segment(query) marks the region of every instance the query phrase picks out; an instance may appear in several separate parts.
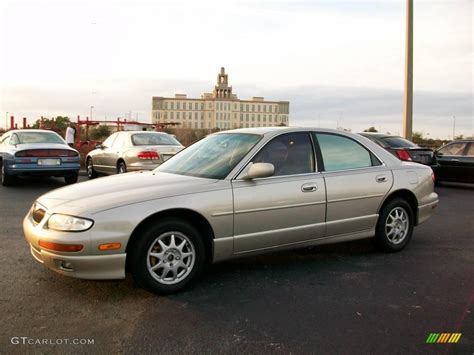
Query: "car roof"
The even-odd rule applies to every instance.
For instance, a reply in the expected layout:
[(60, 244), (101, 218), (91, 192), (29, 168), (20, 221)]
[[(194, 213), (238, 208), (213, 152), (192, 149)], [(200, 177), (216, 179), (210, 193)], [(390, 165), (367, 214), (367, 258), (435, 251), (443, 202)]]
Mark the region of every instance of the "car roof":
[(125, 133), (130, 134), (145, 133), (149, 133), (164, 134), (169, 135), (169, 134), (165, 132), (151, 131), (150, 131), (133, 130), (129, 131), (118, 131), (114, 133)]
[(352, 135), (355, 133), (333, 129), (322, 128), (312, 127), (288, 127), (275, 126), (271, 127), (263, 127), (245, 128), (241, 128), (223, 131), (216, 132), (216, 134), (235, 133), (257, 134), (260, 135), (271, 135), (277, 133), (284, 133), (306, 131), (311, 131), (329, 133), (347, 134)]
[(4, 134), (11, 133), (31, 132), (48, 132), (56, 133), (56, 134), (58, 133), (52, 130), (38, 129), (13, 129), (15, 130), (10, 130), (5, 132)]
[(361, 132), (357, 134), (359, 134), (364, 136), (368, 136), (380, 139), (383, 138), (394, 137), (401, 138), (403, 138), (399, 136), (386, 134), (374, 132)]

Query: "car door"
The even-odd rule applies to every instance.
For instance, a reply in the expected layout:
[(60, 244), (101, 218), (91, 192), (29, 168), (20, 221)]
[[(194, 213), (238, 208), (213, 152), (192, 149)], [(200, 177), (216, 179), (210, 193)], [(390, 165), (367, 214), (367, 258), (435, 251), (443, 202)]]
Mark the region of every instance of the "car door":
[(313, 134), (318, 154), (318, 163), (321, 167), (326, 186), (327, 199), (326, 232), (326, 237), (330, 237), (359, 232), (369, 232), (374, 229), (378, 216), (378, 209), (393, 183), (393, 177), (391, 171), (368, 149), (360, 143), (350, 137), (334, 133), (323, 133), (317, 132)]
[(466, 164), (464, 153), (468, 147), (468, 142), (452, 142), (441, 148), (436, 153), (436, 159), (439, 165), (439, 169), (437, 175), (438, 180), (443, 181), (452, 181), (467, 182), (468, 172), (468, 164)]
[(465, 153), (463, 157), (462, 158), (463, 165), (465, 165), (467, 174), (466, 173), (466, 178), (465, 182), (472, 183), (474, 183), (474, 142), (471, 142), (465, 151)]
[(102, 143), (102, 147), (100, 149), (96, 149), (93, 153), (94, 153), (92, 156), (94, 168), (97, 172), (104, 173), (109, 173), (109, 170), (106, 164), (105, 155), (107, 151), (111, 147), (118, 135), (118, 133), (115, 133), (110, 136)]
[(324, 237), (326, 198), (325, 184), (321, 174), (316, 172), (313, 146), (309, 132), (298, 132), (279, 135), (266, 144), (252, 159), (252, 163), (262, 162), (274, 164), (275, 169), (274, 176), (249, 180), (236, 179), (232, 181), (234, 200), (234, 253), (241, 253), (298, 243)]
[(125, 141), (127, 134), (126, 132), (118, 132), (116, 137), (111, 146), (105, 149), (103, 155), (103, 162), (107, 173), (112, 174), (117, 173), (117, 162), (120, 155), (120, 151), (125, 143)]

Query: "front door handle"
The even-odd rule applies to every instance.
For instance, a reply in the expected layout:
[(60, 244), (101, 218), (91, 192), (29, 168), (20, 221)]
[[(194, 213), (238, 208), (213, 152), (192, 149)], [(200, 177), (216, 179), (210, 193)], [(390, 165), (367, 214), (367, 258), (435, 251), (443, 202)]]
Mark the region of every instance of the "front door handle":
[(301, 188), (302, 192), (312, 192), (317, 191), (317, 184), (313, 183), (309, 183), (307, 184), (303, 184)]
[(461, 160), (457, 159), (451, 159), (452, 162), (458, 162)]
[(387, 180), (387, 176), (385, 175), (380, 175), (376, 176), (376, 181), (380, 183), (388, 181)]

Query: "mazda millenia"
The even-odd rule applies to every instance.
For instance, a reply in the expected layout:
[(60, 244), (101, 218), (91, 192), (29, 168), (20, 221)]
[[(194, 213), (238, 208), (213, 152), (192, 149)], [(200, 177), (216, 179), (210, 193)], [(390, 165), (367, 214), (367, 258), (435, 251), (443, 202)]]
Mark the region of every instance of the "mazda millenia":
[(412, 236), (413, 228), (430, 217), (438, 203), (438, 196), (433, 191), (433, 173), (429, 166), (401, 161), (378, 145), (359, 135), (330, 130), (274, 127), (241, 129), (213, 134), (183, 150), (152, 171), (128, 173), (82, 183), (52, 191), (38, 198), (24, 220), (23, 228), (33, 256), (40, 263), (61, 274), (86, 279), (120, 279), (130, 272), (138, 284), (156, 293), (167, 294), (182, 290), (197, 278), (207, 264), (238, 257), (272, 251), (367, 238), (374, 238), (380, 248), (389, 252), (399, 251), (406, 247)]

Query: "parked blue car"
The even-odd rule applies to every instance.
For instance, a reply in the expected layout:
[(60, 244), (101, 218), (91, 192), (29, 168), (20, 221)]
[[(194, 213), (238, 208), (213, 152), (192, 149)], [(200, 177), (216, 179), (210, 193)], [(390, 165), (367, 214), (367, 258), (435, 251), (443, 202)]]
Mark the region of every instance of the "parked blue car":
[(66, 183), (71, 184), (77, 182), (80, 166), (80, 159), (79, 152), (68, 145), (61, 136), (52, 131), (36, 129), (24, 129), (20, 130), (12, 130), (5, 133), (0, 137), (0, 151), (1, 183), (5, 186), (11, 185), (18, 176), (45, 176), (64, 177)]

